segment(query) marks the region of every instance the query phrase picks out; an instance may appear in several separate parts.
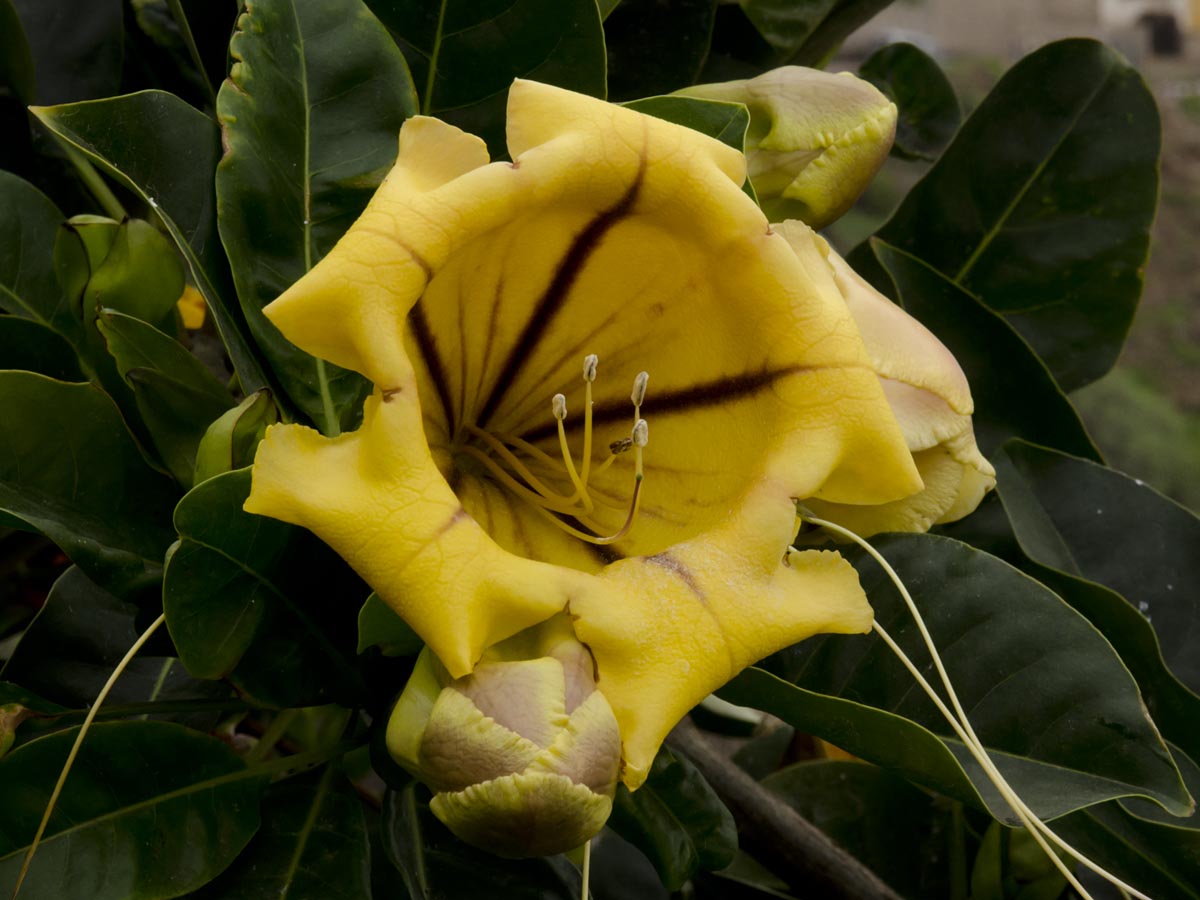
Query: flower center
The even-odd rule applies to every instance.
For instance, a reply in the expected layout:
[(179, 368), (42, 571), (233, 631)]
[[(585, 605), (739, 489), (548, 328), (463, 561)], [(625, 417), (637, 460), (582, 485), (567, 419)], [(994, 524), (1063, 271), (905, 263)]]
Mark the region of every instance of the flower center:
[[(638, 514), (644, 478), (643, 451), (648, 443), (648, 424), (640, 415), (648, 384), (648, 373), (642, 371), (635, 377), (630, 397), (633, 411), (629, 436), (609, 443), (607, 457), (594, 464), (593, 387), (598, 371), (598, 356), (590, 353), (583, 361), (583, 377), (585, 384), (582, 445), (578, 466), (566, 432), (567, 404), (565, 395), (557, 392), (551, 399), (551, 411), (556, 424), (559, 453), (557, 457), (519, 436), (485, 429), (473, 423), (464, 423), (452, 452), (456, 460), (479, 467), (497, 484), (566, 534), (590, 544), (604, 546), (620, 540), (630, 533)], [(621, 455), (632, 451), (634, 462), (633, 487), (623, 504), (597, 488), (595, 479), (603, 475)], [(606, 529), (597, 516), (608, 517), (625, 510), (624, 522), (616, 530)]]

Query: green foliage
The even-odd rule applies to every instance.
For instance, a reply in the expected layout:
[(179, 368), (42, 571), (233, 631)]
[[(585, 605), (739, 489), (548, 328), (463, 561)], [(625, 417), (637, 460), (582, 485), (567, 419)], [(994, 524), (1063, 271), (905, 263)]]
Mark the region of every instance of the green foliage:
[(609, 827), (645, 853), (668, 889), (677, 890), (701, 869), (718, 870), (730, 864), (737, 849), (737, 830), (731, 815), (695, 767), (684, 757), (664, 749), (657, 755), (645, 785), (633, 794), (623, 787), (619, 787)]
[(951, 141), (962, 120), (962, 113), (951, 83), (932, 58), (911, 44), (899, 43), (883, 47), (866, 60), (859, 69), (859, 75), (872, 83), (896, 103), (899, 111), (895, 140), (891, 152), (899, 158), (934, 161)]
[(362, 210), (397, 156), (396, 136), (404, 119), (416, 112), (416, 97), (403, 56), (378, 21), (356, 0), (318, 4), (276, 0), (254, 4), (242, 13), (229, 50), (236, 61), (216, 100), (224, 151), (216, 176), (218, 222), (242, 309), (252, 333), (294, 405), (330, 435), (351, 426), (370, 385), (360, 376), (327, 364), (292, 346), (260, 311), (323, 257)]
[[(395, 160), (401, 123), (420, 111), (485, 137), (494, 158), (503, 159), (506, 90), (514, 78), (531, 78), (617, 101), (742, 149), (750, 117), (744, 106), (668, 96), (691, 82), (750, 77), (779, 64), (820, 64), (887, 0), (438, 0), (224, 0), (0, 1), (0, 452), (0, 891), (10, 894), (80, 724), (119, 660), (161, 610), (167, 624), (127, 666), (83, 741), (17, 900), (132, 898), (579, 898), (579, 858), (504, 860), (461, 843), (430, 812), (427, 793), (387, 756), (384, 728), (422, 641), (341, 559), (304, 528), (244, 512), (256, 447), (274, 422), (309, 424), (330, 436), (356, 428), (370, 383), (293, 347), (261, 311), (327, 254), (360, 214)], [(1199, 522), (1190, 512), (1105, 464), (1067, 394), (1110, 370), (1137, 307), (1158, 185), (1158, 114), (1141, 77), (1114, 51), (1090, 40), (1049, 44), (1017, 63), (968, 119), (939, 65), (911, 44), (880, 48), (860, 68), (900, 109), (894, 155), (930, 169), (850, 261), (943, 341), (969, 377), (978, 445), (997, 470), (997, 495), (945, 534), (872, 538), (910, 588), (981, 741), (1025, 801), (1083, 852), (1155, 898), (1200, 898), (1200, 655), (1196, 652)], [(953, 731), (876, 634), (812, 638), (735, 677), (720, 696), (791, 725), (742, 743), (737, 763), (905, 897), (1050, 898), (1074, 896)], [(664, 748), (639, 791), (620, 790), (591, 862), (597, 898), (815, 896), (764, 864), (713, 788), (683, 755)], [(928, 654), (893, 585), (867, 555), (836, 546), (857, 568), (878, 620), (928, 675)], [(176, 305), (187, 288), (203, 295), (211, 321), (185, 330)]]
[(1047, 45), (1013, 67), (966, 122), (935, 165), (878, 233), (878, 237), (913, 255), (1005, 317), (1028, 340), (1067, 391), (1103, 376), (1115, 361), (1136, 309), (1158, 190), (1159, 120), (1154, 101), (1139, 74), (1114, 51), (1094, 41), (1074, 40)]

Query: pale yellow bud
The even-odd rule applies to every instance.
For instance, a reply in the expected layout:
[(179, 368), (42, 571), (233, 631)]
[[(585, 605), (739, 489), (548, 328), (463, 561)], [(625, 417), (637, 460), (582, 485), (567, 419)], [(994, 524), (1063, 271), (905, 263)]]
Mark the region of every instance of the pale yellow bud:
[(832, 74), (795, 65), (772, 70), (752, 79), (694, 86), (675, 92), (684, 96), (746, 104), (751, 116), (745, 147), (750, 179), (764, 212), (772, 223), (792, 218), (820, 228), (837, 218), (853, 204), (885, 160), (893, 142), (898, 108), (871, 84), (849, 73)]
[(509, 659), (495, 652), (464, 678), (451, 680), (426, 648), (389, 721), (387, 740), (393, 756), (436, 791), (430, 809), (461, 839), (496, 854), (515, 857), (548, 855), (578, 847), (599, 831), (610, 814), (620, 762), (621, 742), (615, 715), (604, 696), (595, 689), (592, 658), (584, 646), (570, 638), (541, 644), (537, 658)]

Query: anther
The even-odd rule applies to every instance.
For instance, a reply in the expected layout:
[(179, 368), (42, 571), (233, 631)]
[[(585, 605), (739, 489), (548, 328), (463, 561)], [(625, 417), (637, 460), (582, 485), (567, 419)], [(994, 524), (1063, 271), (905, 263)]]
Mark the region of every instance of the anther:
[(638, 373), (634, 380), (633, 389), (631, 395), (631, 399), (635, 408), (640, 408), (645, 398), (648, 381), (648, 373), (644, 371)]
[(626, 452), (632, 448), (633, 444), (632, 438), (624, 438), (614, 441), (609, 444), (609, 450), (611, 454), (616, 455)]
[(639, 418), (632, 429), (631, 439), (634, 446), (641, 448), (647, 447), (648, 441), (648, 424), (646, 420)]
[(583, 369), (583, 377), (586, 382), (591, 383), (595, 381), (597, 375), (598, 361), (598, 356), (594, 354), (589, 354), (584, 358)]
[(561, 393), (556, 393), (552, 399), (552, 409), (554, 417), (560, 422), (565, 420), (567, 412), (565, 395)]

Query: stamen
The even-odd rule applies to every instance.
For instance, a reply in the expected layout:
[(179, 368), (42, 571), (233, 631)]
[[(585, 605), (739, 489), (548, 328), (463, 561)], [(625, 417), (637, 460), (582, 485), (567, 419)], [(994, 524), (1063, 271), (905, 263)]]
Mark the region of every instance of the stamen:
[[(598, 355), (589, 354), (583, 360), (584, 398), (582, 463), (577, 469), (566, 434), (567, 400), (563, 393), (553, 394), (550, 408), (556, 421), (560, 453), (557, 459), (523, 438), (507, 434), (489, 432), (471, 423), (465, 423), (465, 430), (480, 441), (481, 445), (464, 444), (460, 450), (475, 459), (502, 485), (566, 533), (588, 543), (603, 545), (623, 539), (630, 531), (640, 508), (641, 486), (644, 479), (643, 450), (648, 445), (648, 424), (639, 414), (647, 389), (648, 374), (642, 371), (635, 377), (631, 394), (635, 415), (629, 436), (610, 443), (608, 457), (594, 466), (592, 456), (594, 446), (593, 385), (598, 373)], [(634, 449), (634, 487), (627, 504), (617, 502), (617, 494), (607, 484), (589, 491), (589, 480), (607, 471), (619, 455)], [(617, 511), (627, 509), (622, 526), (612, 534), (603, 534), (605, 526), (594, 519), (597, 509)], [(575, 490), (570, 496), (550, 486), (561, 480), (564, 470)]]
[(552, 398), (552, 409), (557, 422), (557, 428), (562, 458), (568, 474), (575, 488), (576, 492), (572, 499), (578, 499), (583, 505), (586, 512), (590, 514), (595, 510), (585, 486), (576, 469), (567, 440), (564, 422), (566, 415), (566, 402), (564, 394), (558, 393)]
[(1005, 801), (1067, 881), (1084, 900), (1094, 900), (1050, 845), (1047, 839), (1077, 861), (1127, 894), (1145, 900), (1150, 898), (1101, 867), (1064, 840), (1036, 815), (1011, 786), (995, 765), (967, 717), (926, 625), (909, 592), (887, 560), (865, 540), (850, 530), (814, 516), (797, 503), (797, 518), (840, 534), (862, 547), (881, 567), (899, 591), (916, 623), (955, 711), (949, 709), (909, 657), (876, 621), (872, 627), (906, 667), (950, 725)]
[(593, 431), (592, 426), (593, 404), (592, 385), (597, 375), (598, 361), (598, 355), (590, 354), (584, 358), (583, 376), (585, 383), (584, 439), (581, 476), (582, 490), (586, 497), (586, 489), (589, 479), (591, 464)]
[(634, 380), (633, 389), (631, 393), (631, 400), (635, 409), (635, 423), (640, 417), (640, 408), (644, 401), (646, 393), (648, 381), (648, 372), (643, 371), (638, 373)]

